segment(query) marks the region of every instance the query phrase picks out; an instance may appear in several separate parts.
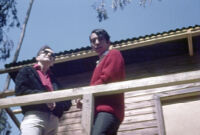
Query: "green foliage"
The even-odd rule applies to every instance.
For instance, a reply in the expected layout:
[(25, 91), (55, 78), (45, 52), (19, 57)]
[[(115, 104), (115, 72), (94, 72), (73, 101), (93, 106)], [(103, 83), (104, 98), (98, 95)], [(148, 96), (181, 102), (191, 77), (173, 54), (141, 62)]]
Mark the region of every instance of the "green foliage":
[[(108, 19), (108, 15), (106, 10), (105, 1), (103, 0), (98, 0), (92, 5), (95, 10), (96, 10), (98, 15), (97, 17), (100, 23), (103, 19), (104, 20)], [(129, 3), (130, 3), (131, 0), (112, 0), (112, 4), (111, 4), (113, 9), (114, 9), (115, 12), (119, 7), (122, 9)]]
[[(96, 2), (92, 5), (95, 10), (96, 10), (98, 15), (97, 16), (97, 17), (100, 23), (103, 19), (104, 20), (108, 19), (108, 15), (106, 9), (106, 5), (104, 0), (96, 0)], [(118, 8), (122, 9), (128, 4), (132, 1), (130, 0), (112, 0), (112, 2), (111, 6), (115, 12)], [(151, 0), (138, 0), (140, 5), (143, 6), (145, 6), (146, 2), (149, 1), (151, 2)]]
[(5, 110), (2, 110), (1, 108), (0, 113), (0, 135), (8, 135), (10, 132), (9, 128), (10, 130), (10, 126), (8, 122), (7, 121), (7, 116)]
[(10, 51), (13, 47), (13, 43), (12, 40), (9, 39), (5, 31), (5, 30), (7, 31), (12, 27), (19, 27), (20, 25), (17, 15), (16, 2), (15, 0), (0, 0), (0, 60), (6, 60), (10, 55)]

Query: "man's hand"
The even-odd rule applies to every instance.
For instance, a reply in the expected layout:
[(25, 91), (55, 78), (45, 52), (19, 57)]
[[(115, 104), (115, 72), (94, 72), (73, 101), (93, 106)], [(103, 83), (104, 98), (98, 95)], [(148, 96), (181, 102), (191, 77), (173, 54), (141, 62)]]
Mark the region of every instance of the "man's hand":
[(56, 105), (56, 103), (54, 102), (52, 103), (47, 103), (48, 108), (52, 111), (53, 110), (55, 109)]
[(76, 99), (75, 100), (75, 101), (77, 108), (82, 109), (82, 99), (80, 98)]

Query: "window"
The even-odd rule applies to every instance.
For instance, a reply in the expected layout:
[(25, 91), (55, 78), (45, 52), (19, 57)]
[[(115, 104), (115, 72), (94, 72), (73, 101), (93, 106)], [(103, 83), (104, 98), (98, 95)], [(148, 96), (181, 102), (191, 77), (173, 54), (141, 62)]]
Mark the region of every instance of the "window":
[(156, 107), (158, 123), (159, 131), (159, 135), (199, 135), (200, 133), (200, 87), (192, 87), (194, 88), (190, 88), (179, 90), (174, 91), (166, 93), (156, 94), (155, 96), (156, 100)]

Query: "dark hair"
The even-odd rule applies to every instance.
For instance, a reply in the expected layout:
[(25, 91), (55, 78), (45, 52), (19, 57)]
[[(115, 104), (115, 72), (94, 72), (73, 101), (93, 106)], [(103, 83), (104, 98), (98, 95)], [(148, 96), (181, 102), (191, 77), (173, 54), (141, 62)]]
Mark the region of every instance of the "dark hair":
[(52, 50), (48, 45), (45, 45), (41, 47), (37, 54), (37, 56), (39, 56), (43, 50), (47, 49), (51, 49)]
[(98, 34), (97, 35), (98, 37), (102, 37), (106, 39), (106, 41), (110, 41), (110, 37), (106, 30), (102, 29), (94, 29), (91, 33), (89, 39), (90, 39), (92, 33)]

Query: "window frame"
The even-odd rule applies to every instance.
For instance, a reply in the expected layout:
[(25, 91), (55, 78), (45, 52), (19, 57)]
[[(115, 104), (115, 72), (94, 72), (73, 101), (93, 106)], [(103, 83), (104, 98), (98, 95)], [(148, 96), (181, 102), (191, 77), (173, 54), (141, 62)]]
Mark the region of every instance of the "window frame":
[(162, 102), (164, 102), (176, 99), (180, 99), (186, 97), (200, 96), (200, 86), (196, 86), (198, 87), (193, 87), (181, 89), (173, 91), (167, 92), (165, 92), (154, 94), (155, 104), (156, 117), (158, 126), (158, 131), (159, 133), (157, 134), (162, 135), (166, 135), (166, 131), (165, 128), (163, 112), (162, 107)]

